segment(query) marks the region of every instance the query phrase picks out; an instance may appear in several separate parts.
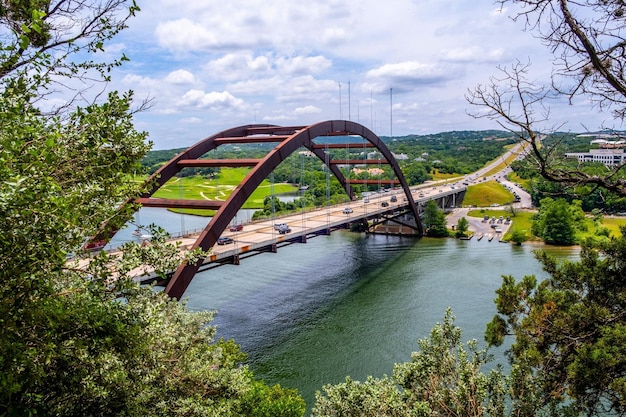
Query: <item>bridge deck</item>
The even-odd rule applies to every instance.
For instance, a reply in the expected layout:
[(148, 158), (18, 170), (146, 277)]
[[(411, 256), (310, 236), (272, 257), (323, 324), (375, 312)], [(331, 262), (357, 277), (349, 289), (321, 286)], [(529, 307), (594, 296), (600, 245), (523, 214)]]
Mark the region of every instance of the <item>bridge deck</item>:
[[(225, 231), (222, 236), (233, 238), (233, 243), (222, 245), (214, 245), (210, 254), (204, 261), (203, 268), (211, 264), (220, 265), (226, 263), (238, 262), (240, 258), (263, 252), (274, 250), (279, 246), (299, 242), (305, 242), (308, 237), (323, 234), (327, 234), (350, 223), (385, 215), (404, 210), (408, 204), (404, 199), (404, 193), (400, 190), (392, 190), (388, 192), (370, 194), (366, 199), (358, 200), (337, 205), (315, 209), (273, 219), (258, 221), (244, 225), (243, 230), (235, 232)], [(413, 196), (417, 204), (422, 206), (429, 200), (450, 199), (465, 191), (466, 187), (457, 187), (453, 188), (449, 186), (427, 187), (412, 188)], [(286, 223), (292, 231), (285, 234), (281, 234), (273, 228), (275, 223)], [(197, 236), (175, 239), (181, 242), (183, 247), (189, 248), (195, 243)], [(344, 214), (344, 209), (349, 208), (353, 211)], [(382, 207), (382, 202), (387, 202), (388, 206)], [(392, 196), (396, 197), (396, 202), (391, 201)]]

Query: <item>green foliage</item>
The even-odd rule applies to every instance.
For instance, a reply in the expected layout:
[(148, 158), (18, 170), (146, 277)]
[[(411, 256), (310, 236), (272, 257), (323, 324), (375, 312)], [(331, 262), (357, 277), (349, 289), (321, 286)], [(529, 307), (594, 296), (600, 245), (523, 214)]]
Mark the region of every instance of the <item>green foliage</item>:
[(478, 350), (475, 339), (465, 344), (461, 343), (461, 330), (454, 325), (454, 318), (449, 308), (443, 323), (437, 324), (432, 330), (429, 338), (418, 341), (419, 351), (413, 353), (410, 362), (395, 365), (392, 378), (385, 377), (378, 379), (370, 377), (363, 383), (347, 378), (345, 383), (325, 386), (323, 394), (318, 392), (312, 414), (316, 417), (372, 416), (391, 417), (424, 417), (436, 415), (465, 417), (470, 416), (504, 416), (507, 387), (506, 379), (498, 368), (484, 374), (480, 368), (491, 360), (486, 350)]
[(459, 237), (465, 236), (467, 231), (469, 227), (469, 223), (467, 219), (465, 217), (461, 217), (458, 221), (456, 227), (456, 236)]
[(511, 241), (518, 245), (520, 245), (528, 239), (527, 235), (526, 235), (525, 231), (518, 229), (516, 229), (511, 233), (510, 238)]
[[(435, 165), (442, 174), (466, 174), (477, 170), (497, 157), (503, 154), (506, 146), (514, 142), (513, 135), (507, 132), (493, 131), (455, 131), (426, 135), (411, 135), (404, 137), (394, 137), (392, 141), (387, 138), (383, 138), (392, 152), (396, 154), (407, 154), (410, 162), (419, 157), (426, 160), (420, 163), (426, 172), (430, 172)], [(408, 177), (412, 177), (405, 170), (405, 163), (401, 164), (403, 172)], [(406, 165), (412, 166), (415, 162), (411, 162)], [(440, 161), (436, 165), (434, 161)]]
[(283, 388), (279, 385), (269, 386), (262, 382), (258, 381), (254, 381), (250, 390), (245, 397), (239, 411), (239, 415), (250, 417), (282, 417), (303, 416), (306, 410), (306, 405), (302, 397), (298, 394), (296, 390)]
[[(563, 413), (570, 411), (586, 415), (623, 415), (626, 411), (625, 370), (626, 366), (626, 322), (624, 318), (626, 291), (626, 238), (621, 237), (612, 241), (593, 244), (589, 242), (583, 243), (580, 261), (560, 263), (542, 252), (537, 255), (550, 277), (539, 284), (534, 276), (528, 276), (518, 283), (510, 276), (504, 277), (502, 286), (497, 292), (496, 304), (499, 313), (489, 324), (486, 337), (489, 342), (496, 345), (502, 344), (506, 335), (514, 335), (515, 340), (510, 349), (513, 371), (514, 387), (526, 389), (514, 391), (514, 405), (533, 404), (536, 411), (539, 407)], [(528, 382), (533, 380), (533, 386), (529, 387)]]
[[(132, 206), (119, 211), (119, 204), (140, 195), (140, 185), (127, 179), (139, 168), (138, 163), (150, 146), (144, 134), (133, 127), (132, 93), (103, 95), (100, 102), (71, 102), (54, 115), (48, 115), (35, 106), (43, 98), (38, 93), (51, 87), (37, 70), (56, 63), (41, 48), (20, 72), (12, 59), (22, 59), (28, 51), (19, 51), (7, 47), (0, 55), (0, 107), (3, 111), (0, 126), (0, 337), (0, 415), (101, 416), (238, 416), (253, 408), (249, 402), (282, 411), (282, 416), (303, 416), (302, 402), (294, 391), (262, 386), (242, 363), (245, 357), (233, 341), (215, 341), (215, 328), (211, 326), (212, 312), (191, 313), (184, 305), (149, 287), (141, 287), (131, 278), (142, 265), (153, 269), (162, 276), (185, 259), (192, 261), (205, 254), (197, 252), (180, 255), (180, 244), (166, 243), (166, 235), (155, 229), (151, 245), (124, 245), (121, 255), (102, 252), (88, 257), (80, 248), (108, 221), (116, 228), (129, 217)], [(3, 2), (0, 11), (4, 31), (24, 27), (45, 35), (47, 28), (36, 27), (42, 17), (34, 9), (48, 6), (52, 2)], [(76, 2), (76, 13), (97, 8), (102, 12), (85, 42), (95, 49), (122, 27), (112, 25), (122, 3), (115, 1)], [(46, 41), (45, 37), (24, 39), (28, 49)], [(74, 16), (66, 15), (67, 20), (50, 18), (49, 22), (76, 23)], [(65, 63), (74, 69), (81, 63)], [(61, 70), (63, 64), (48, 71)]]
[(437, 203), (433, 200), (429, 200), (426, 205), (424, 211), (424, 215), (422, 222), (426, 232), (426, 235), (434, 237), (444, 237), (448, 236), (447, 224), (444, 211), (438, 208)]
[(569, 205), (566, 200), (562, 199), (553, 200), (549, 197), (541, 201), (541, 205), (533, 223), (532, 228), (533, 234), (542, 238), (549, 244), (571, 245), (576, 242), (574, 225), (576, 220), (584, 220), (584, 214), (578, 205)]

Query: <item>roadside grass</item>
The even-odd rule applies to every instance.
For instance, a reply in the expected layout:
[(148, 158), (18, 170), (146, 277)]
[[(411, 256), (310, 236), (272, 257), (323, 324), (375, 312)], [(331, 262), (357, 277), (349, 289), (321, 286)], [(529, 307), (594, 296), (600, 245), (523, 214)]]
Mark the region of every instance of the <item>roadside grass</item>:
[(451, 179), (459, 178), (461, 174), (456, 173), (450, 174), (445, 174), (438, 172), (440, 171), (436, 169), (431, 172), (434, 181), (437, 181)]
[[(207, 178), (199, 176), (194, 176), (179, 178), (173, 178), (169, 181), (155, 193), (153, 197), (169, 199), (212, 200), (225, 201), (248, 173), (250, 168), (222, 168), (219, 174), (212, 178)], [(271, 184), (268, 180), (264, 180), (250, 196), (244, 204), (242, 208), (252, 209), (257, 208), (262, 208), (264, 199), (272, 194), (272, 187), (274, 194), (286, 193), (294, 191), (298, 188), (290, 184), (280, 183)], [(174, 212), (206, 216), (211, 216), (215, 214), (215, 210), (179, 209), (173, 209)]]
[(512, 172), (507, 177), (510, 181), (520, 185), (523, 189), (528, 190), (526, 191), (530, 190), (530, 182), (527, 180), (520, 177), (516, 173)]
[(499, 183), (495, 181), (487, 181), (474, 185), (468, 186), (465, 196), (463, 199), (463, 205), (467, 206), (488, 207), (494, 204), (504, 205), (510, 203), (515, 199), (512, 193)]

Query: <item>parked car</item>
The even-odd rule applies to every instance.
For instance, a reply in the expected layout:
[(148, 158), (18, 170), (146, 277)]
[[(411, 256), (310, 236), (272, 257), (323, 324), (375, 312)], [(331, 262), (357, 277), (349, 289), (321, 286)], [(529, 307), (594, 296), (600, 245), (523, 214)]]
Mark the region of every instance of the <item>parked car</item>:
[(217, 243), (219, 245), (224, 245), (234, 243), (234, 241), (232, 238), (224, 236), (218, 238)]
[(347, 207), (343, 209), (343, 213), (345, 214), (349, 214), (353, 212), (353, 209), (349, 207)]
[(243, 228), (243, 224), (241, 224), (231, 225), (230, 230), (232, 232), (241, 231)]

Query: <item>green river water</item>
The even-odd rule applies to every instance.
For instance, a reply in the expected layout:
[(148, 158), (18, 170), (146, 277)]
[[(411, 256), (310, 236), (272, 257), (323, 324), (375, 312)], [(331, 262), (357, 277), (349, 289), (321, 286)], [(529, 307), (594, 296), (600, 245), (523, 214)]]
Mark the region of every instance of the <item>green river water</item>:
[[(304, 244), (295, 244), (279, 249), (278, 253), (268, 253), (246, 259), (238, 266), (226, 265), (197, 275), (185, 294), (190, 308), (196, 310), (218, 310), (214, 323), (218, 328), (218, 337), (233, 338), (249, 356), (249, 364), (255, 375), (269, 383), (298, 389), (311, 409), (315, 393), (325, 384), (343, 382), (346, 376), (362, 381), (368, 376), (391, 375), (394, 363), (408, 361), (412, 352), (417, 349), (417, 340), (426, 337), (436, 323), (442, 321), (447, 307), (451, 307), (466, 340), (475, 338), (482, 342), (485, 325), (495, 313), (494, 298), (504, 273), (519, 279), (528, 274), (546, 277), (532, 251), (540, 248), (563, 258), (576, 258), (578, 248), (559, 248), (531, 245), (515, 246), (488, 240), (422, 239), (335, 232), (330, 236), (315, 237)], [(504, 363), (503, 353), (495, 351), (496, 359)]]

